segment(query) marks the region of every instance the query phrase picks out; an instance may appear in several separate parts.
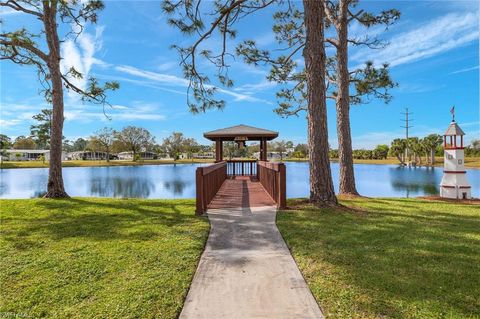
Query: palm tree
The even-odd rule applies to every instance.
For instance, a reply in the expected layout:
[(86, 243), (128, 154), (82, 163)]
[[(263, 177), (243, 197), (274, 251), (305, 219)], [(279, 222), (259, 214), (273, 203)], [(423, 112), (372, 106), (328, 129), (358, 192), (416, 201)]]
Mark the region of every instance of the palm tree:
[(390, 154), (397, 157), (397, 158), (402, 165), (405, 165), (405, 157), (406, 141), (407, 140), (398, 138), (399, 139), (394, 139), (391, 144), (390, 150)]
[(435, 163), (435, 154), (436, 148), (442, 144), (443, 142), (443, 137), (437, 134), (431, 134), (424, 138), (426, 148), (430, 153), (430, 164), (433, 166)]
[(410, 148), (413, 152), (414, 162), (419, 164), (420, 165), (422, 164), (421, 157), (424, 147), (422, 143), (422, 140), (417, 137), (411, 137), (413, 138), (409, 138), (409, 144)]

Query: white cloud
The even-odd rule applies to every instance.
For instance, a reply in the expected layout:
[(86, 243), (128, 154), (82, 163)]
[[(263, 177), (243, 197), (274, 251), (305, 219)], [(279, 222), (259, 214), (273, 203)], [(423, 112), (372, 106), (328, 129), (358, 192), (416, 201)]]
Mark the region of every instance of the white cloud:
[(469, 122), (459, 123), (458, 125), (463, 128), (466, 127), (473, 127), (480, 128), (480, 121), (475, 121), (477, 122)]
[(467, 72), (475, 70), (478, 70), (479, 69), (479, 65), (476, 66), (467, 68), (460, 69), (450, 73), (451, 74), (455, 74)]
[(267, 47), (277, 42), (275, 38), (275, 34), (271, 31), (269, 31), (257, 36), (254, 40), (259, 47)]
[(258, 92), (266, 90), (271, 89), (277, 86), (277, 83), (269, 81), (265, 79), (258, 83), (252, 84), (245, 84), (235, 88), (235, 91), (248, 92)]
[(398, 87), (399, 92), (412, 93), (423, 93), (435, 91), (439, 90), (446, 87), (445, 83), (440, 85), (431, 84), (427, 83), (428, 84), (410, 84), (406, 83)]
[(115, 121), (130, 121), (134, 120), (149, 121), (156, 121), (165, 120), (165, 115), (154, 113), (146, 113), (140, 112), (136, 110), (128, 112), (111, 112), (107, 109), (105, 114), (102, 112), (86, 112), (79, 110), (74, 110), (70, 111), (65, 111), (65, 121), (85, 122), (84, 123), (95, 121), (109, 122), (110, 120)]
[(21, 13), (22, 12), (13, 9), (4, 7), (0, 7), (0, 17), (6, 16), (8, 15), (12, 15)]
[(11, 120), (0, 119), (0, 127), (2, 127), (2, 129), (8, 128), (16, 125), (20, 123), (21, 121), (17, 119), (9, 119)]
[(132, 121), (136, 120), (145, 121), (158, 121), (165, 120), (166, 116), (160, 113), (160, 106), (155, 104), (147, 103), (140, 101), (133, 101), (131, 105), (112, 105), (112, 107), (105, 107), (105, 114), (101, 107), (88, 111), (84, 109), (76, 109), (73, 107), (69, 107), (69, 110), (65, 111), (65, 117), (66, 121), (88, 122), (97, 121)]
[(356, 51), (352, 56), (352, 60), (358, 62), (363, 62), (366, 60), (371, 60), (378, 64), (388, 62), (392, 66), (397, 66), (403, 64), (410, 63), (463, 46), (479, 39), (479, 29), (478, 31), (479, 18), (475, 13), (469, 12), (464, 14), (456, 13), (452, 13), (426, 23), (415, 29), (398, 34), (389, 39), (390, 45), (383, 49), (377, 50), (371, 50), (366, 48)]
[(178, 62), (175, 62), (171, 61), (169, 62), (165, 62), (158, 65), (157, 69), (161, 72), (167, 71), (175, 68), (179, 66)]
[[(64, 42), (61, 47), (63, 58), (61, 64), (62, 73), (67, 73), (71, 67), (73, 67), (82, 74), (82, 79), (70, 77), (68, 78), (72, 83), (82, 89), (86, 88), (88, 77), (93, 65), (106, 66), (106, 63), (94, 57), (95, 53), (99, 51), (102, 47), (102, 35), (104, 30), (104, 26), (97, 26), (95, 29), (95, 35), (91, 34), (85, 31), (80, 34), (76, 40), (72, 39), (69, 39)], [(69, 97), (73, 99), (78, 99), (78, 96), (73, 92), (69, 92)]]
[[(114, 67), (117, 71), (149, 80), (166, 85), (171, 86), (177, 86), (185, 88), (188, 87), (189, 82), (185, 79), (177, 76), (168, 74), (149, 71), (140, 69), (130, 66), (124, 65)], [(258, 102), (270, 104), (272, 102), (260, 99), (248, 94), (239, 93), (217, 87), (218, 92), (234, 97), (234, 101), (239, 101)], [(212, 86), (206, 86), (209, 87), (214, 87)]]
[(143, 70), (130, 66), (124, 65), (114, 67), (116, 70), (127, 74), (136, 76), (157, 82), (169, 85), (178, 86), (182, 86), (187, 87), (189, 82), (185, 79), (172, 75), (161, 73), (154, 72)]

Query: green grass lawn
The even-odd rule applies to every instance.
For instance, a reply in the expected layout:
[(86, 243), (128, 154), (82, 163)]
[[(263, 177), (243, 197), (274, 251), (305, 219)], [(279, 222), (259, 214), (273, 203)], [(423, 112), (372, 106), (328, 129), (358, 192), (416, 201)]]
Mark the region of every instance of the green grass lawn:
[(297, 200), (288, 202), (294, 209), (281, 212), (277, 218), (278, 226), (319, 304), (327, 318), (480, 318), (480, 206), (414, 199), (371, 199), (362, 198), (342, 200), (343, 204), (360, 210), (334, 211), (330, 209), (316, 209)]
[(206, 218), (194, 217), (194, 200), (136, 200), (75, 198), (67, 200), (34, 199), (30, 200), (1, 200), (0, 277), (1, 286), (0, 317), (51, 318), (175, 318), (180, 311), (208, 234), (209, 226)]
[[(354, 159), (354, 164), (372, 164), (399, 165), (400, 163), (396, 157), (390, 157), (386, 159)], [(473, 168), (480, 169), (480, 157), (465, 157), (464, 163), (466, 168)], [(443, 167), (444, 163), (444, 160), (442, 156), (437, 156), (435, 160), (436, 162), (435, 167)], [(287, 158), (283, 160), (286, 162), (304, 161), (308, 161), (308, 158)], [(330, 161), (334, 163), (338, 162), (338, 158), (330, 158)], [(423, 164), (418, 166), (425, 166), (424, 162), (421, 163)]]
[[(172, 160), (142, 160), (136, 161), (116, 160), (112, 160), (108, 162), (105, 160), (73, 160), (61, 162), (63, 167), (81, 167), (126, 166), (158, 165), (171, 164), (181, 164), (204, 163), (212, 163), (215, 161), (212, 159), (181, 159), (176, 161)], [(6, 169), (25, 168), (49, 168), (49, 162), (35, 161), (3, 161), (0, 166), (0, 168)]]

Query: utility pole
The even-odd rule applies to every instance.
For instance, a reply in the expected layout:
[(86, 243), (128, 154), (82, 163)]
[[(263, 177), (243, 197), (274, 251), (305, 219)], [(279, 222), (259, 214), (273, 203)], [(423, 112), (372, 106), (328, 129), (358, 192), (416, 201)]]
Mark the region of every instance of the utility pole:
[(412, 128), (413, 126), (408, 124), (414, 120), (409, 118), (409, 114), (410, 115), (414, 113), (408, 111), (408, 108), (404, 108), (406, 109), (406, 112), (401, 114), (405, 115), (405, 119), (403, 119), (401, 120), (405, 122), (405, 126), (400, 126), (403, 128), (405, 128), (406, 145), (405, 154), (405, 160), (408, 161), (409, 151), (409, 128)]

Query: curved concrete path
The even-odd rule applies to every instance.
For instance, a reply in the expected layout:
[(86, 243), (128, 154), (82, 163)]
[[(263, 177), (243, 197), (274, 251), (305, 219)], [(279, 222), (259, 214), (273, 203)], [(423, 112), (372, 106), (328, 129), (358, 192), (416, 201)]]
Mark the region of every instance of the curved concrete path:
[(205, 250), (202, 256), (180, 316), (183, 319), (200, 318), (212, 319), (217, 318), (324, 318), (319, 308), (275, 224), (276, 211), (275, 207), (266, 207), (211, 209), (207, 213), (212, 226)]

